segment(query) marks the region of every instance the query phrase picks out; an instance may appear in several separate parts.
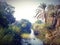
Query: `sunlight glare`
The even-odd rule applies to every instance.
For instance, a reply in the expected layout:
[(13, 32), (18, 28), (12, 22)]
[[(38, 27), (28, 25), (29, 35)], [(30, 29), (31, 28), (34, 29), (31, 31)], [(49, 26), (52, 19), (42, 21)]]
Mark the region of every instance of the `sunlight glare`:
[(24, 4), (26, 5), (18, 6), (15, 8), (14, 18), (15, 16), (16, 20), (26, 19), (30, 21), (32, 23), (33, 23), (38, 19), (34, 18), (35, 14), (35, 11), (37, 6), (36, 5), (28, 4)]

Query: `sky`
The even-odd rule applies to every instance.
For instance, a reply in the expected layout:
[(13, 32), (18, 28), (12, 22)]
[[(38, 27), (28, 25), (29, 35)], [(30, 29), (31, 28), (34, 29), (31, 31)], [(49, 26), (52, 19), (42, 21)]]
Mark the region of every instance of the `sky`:
[[(37, 19), (33, 17), (36, 15), (36, 10), (38, 6), (40, 3), (53, 4), (59, 4), (60, 1), (58, 0), (1, 0), (4, 1), (8, 1), (6, 2), (15, 7), (15, 11), (14, 16), (16, 19), (16, 20), (27, 19), (31, 22), (34, 23)], [(43, 19), (43, 21), (44, 21), (44, 20)]]
[(46, 3), (50, 4), (49, 3), (51, 4), (52, 3), (56, 4), (60, 3), (60, 0), (5, 0), (8, 2), (13, 3), (24, 2), (33, 2), (44, 3), (42, 2)]

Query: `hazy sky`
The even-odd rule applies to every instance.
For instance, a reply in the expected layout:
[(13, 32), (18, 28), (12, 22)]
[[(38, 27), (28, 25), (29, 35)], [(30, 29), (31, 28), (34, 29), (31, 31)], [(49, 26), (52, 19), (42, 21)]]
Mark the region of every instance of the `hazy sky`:
[(60, 4), (60, 1), (58, 0), (6, 0), (7, 2), (8, 3), (13, 6), (15, 7), (15, 11), (14, 15), (17, 21), (18, 20), (23, 19), (21, 18), (27, 19), (33, 23), (36, 19), (35, 20), (34, 16), (36, 13), (35, 14), (36, 9), (40, 3), (53, 4)]
[(36, 2), (41, 3), (42, 2), (47, 3), (51, 3), (56, 4), (60, 3), (60, 0), (7, 0), (7, 2), (9, 2), (13, 4), (13, 3), (24, 2)]

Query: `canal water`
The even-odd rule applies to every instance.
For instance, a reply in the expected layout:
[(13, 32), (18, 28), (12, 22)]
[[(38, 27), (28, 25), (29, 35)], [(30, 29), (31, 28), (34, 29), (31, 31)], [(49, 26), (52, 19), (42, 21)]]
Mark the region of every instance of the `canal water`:
[(21, 43), (23, 44), (21, 45), (43, 45), (43, 41), (35, 37), (34, 32), (35, 31), (31, 30), (30, 38), (26, 39), (22, 39)]

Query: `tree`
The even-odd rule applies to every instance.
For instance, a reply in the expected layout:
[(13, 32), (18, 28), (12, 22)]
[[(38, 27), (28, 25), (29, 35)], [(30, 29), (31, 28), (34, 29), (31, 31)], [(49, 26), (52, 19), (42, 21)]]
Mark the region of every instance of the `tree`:
[(56, 5), (55, 8), (60, 9), (60, 5)]
[(43, 9), (44, 10), (45, 10), (46, 6), (45, 2), (44, 4), (43, 2), (39, 7)]
[(31, 33), (31, 24), (28, 20), (24, 19), (21, 19), (18, 24), (15, 24), (21, 29), (21, 33)]
[[(44, 15), (44, 18), (45, 18), (45, 24), (47, 25), (44, 28), (45, 31), (48, 31), (45, 33), (46, 38), (50, 41), (52, 41), (50, 42), (51, 44), (56, 43), (55, 41), (57, 40), (58, 37), (60, 37), (60, 34), (59, 33), (60, 33), (60, 28), (59, 27), (60, 27), (60, 5), (53, 5), (51, 4), (51, 5), (46, 6), (47, 7), (46, 9), (47, 9), (47, 11), (45, 11), (45, 8), (42, 8), (43, 9), (43, 13), (41, 13), (41, 10), (38, 9), (39, 11), (37, 12), (36, 16), (39, 17), (39, 18), (42, 17), (41, 15), (43, 15), (43, 13), (47, 15)], [(41, 9), (41, 6), (40, 9)], [(44, 6), (43, 7), (44, 7)], [(40, 11), (40, 12), (39, 12)], [(40, 14), (39, 13), (40, 13)], [(38, 16), (37, 15), (38, 15)], [(40, 17), (39, 17), (40, 16)], [(38, 27), (38, 26), (37, 27)]]
[[(56, 43), (57, 38), (58, 40), (58, 36), (59, 38), (60, 36), (59, 32), (60, 34), (60, 28), (59, 30), (60, 24), (60, 15), (59, 17), (60, 13), (60, 6), (58, 5), (48, 5), (48, 10), (47, 8), (48, 12), (47, 11), (48, 15), (47, 17), (49, 17), (46, 19), (50, 19), (46, 22), (50, 23), (51, 22), (50, 26), (48, 26), (47, 31), (48, 31), (46, 35), (46, 38), (50, 41), (52, 41), (50, 43), (51, 45), (55, 43)], [(57, 41), (57, 42), (57, 43), (59, 42)], [(50, 21), (49, 22), (49, 20), (50, 20)]]
[(4, 27), (8, 27), (8, 25), (14, 23), (15, 21), (15, 19), (13, 15), (14, 9), (15, 8), (5, 2), (0, 2), (0, 26)]
[[(14, 11), (14, 7), (10, 5), (5, 2), (0, 2), (0, 45), (21, 45), (21, 41), (20, 43), (21, 39), (20, 34), (20, 28), (15, 25), (9, 25), (15, 22), (15, 19), (13, 15)], [(9, 28), (6, 28), (7, 27)]]
[(21, 45), (21, 39), (20, 28), (15, 25), (11, 25), (7, 28), (4, 28), (0, 27), (0, 45)]
[[(46, 22), (46, 18), (47, 18), (45, 10), (46, 9), (46, 4), (45, 3), (42, 3), (41, 5), (38, 6), (40, 9), (39, 8), (36, 15), (37, 17), (42, 17), (42, 14), (44, 17), (45, 18), (45, 22)], [(40, 9), (43, 9), (43, 12), (41, 13), (41, 10)], [(37, 15), (38, 15), (38, 16)]]
[[(60, 24), (58, 23), (59, 21), (58, 22), (60, 16), (59, 16), (59, 13), (60, 13), (59, 9), (60, 10), (60, 6), (59, 5), (56, 5), (56, 6), (55, 5), (48, 5), (47, 9), (48, 9), (48, 16), (50, 19), (52, 18), (51, 22), (52, 21), (52, 23), (51, 24), (50, 27), (49, 27), (50, 29), (55, 29), (57, 27), (56, 25), (57, 25), (57, 23)], [(48, 20), (47, 22), (49, 22)], [(52, 17), (50, 18), (50, 17)], [(50, 17), (49, 16), (50, 16)]]
[(50, 10), (54, 10), (55, 8), (55, 6), (51, 4), (47, 6), (47, 9)]

